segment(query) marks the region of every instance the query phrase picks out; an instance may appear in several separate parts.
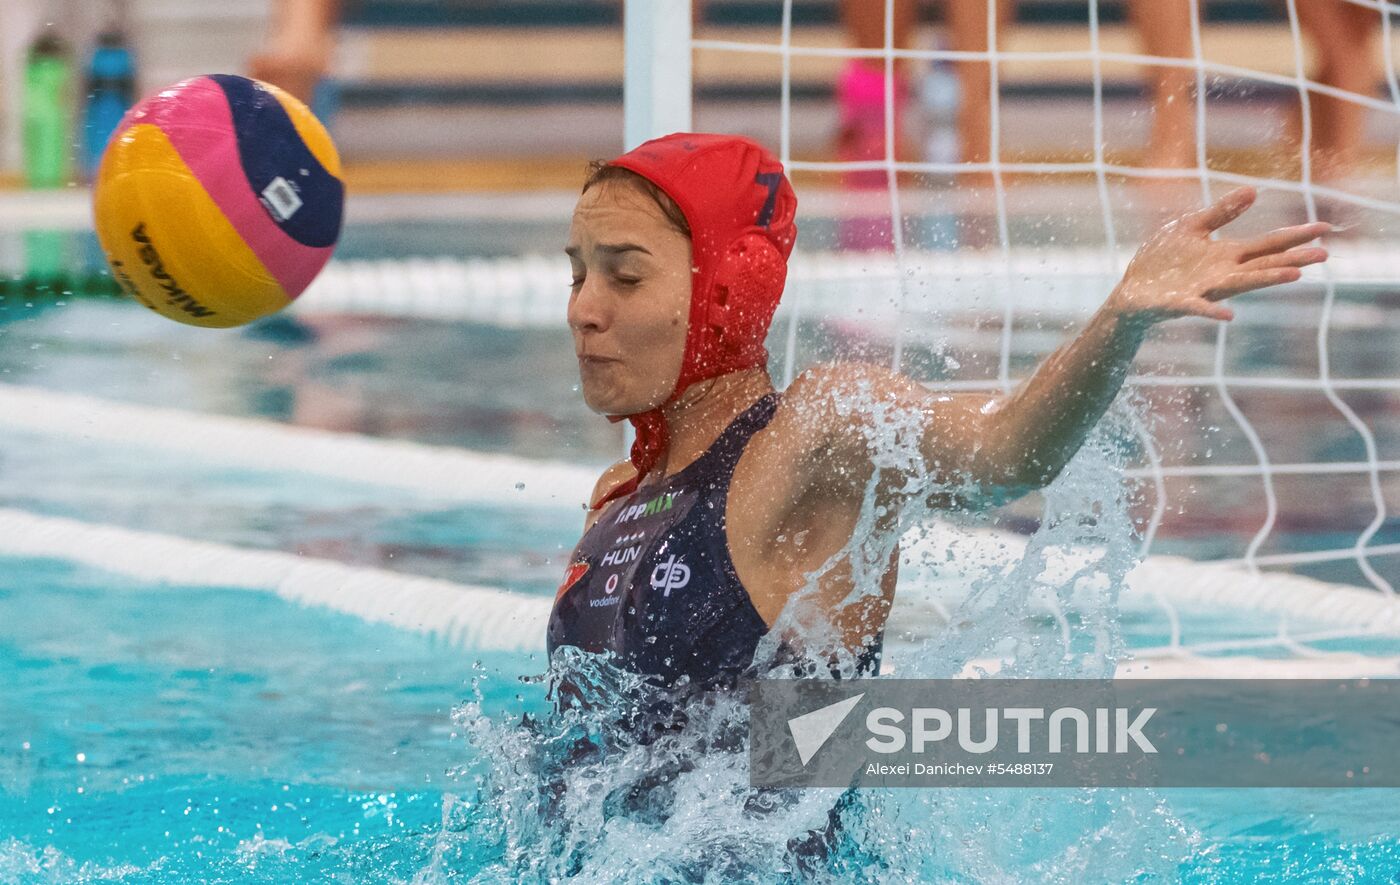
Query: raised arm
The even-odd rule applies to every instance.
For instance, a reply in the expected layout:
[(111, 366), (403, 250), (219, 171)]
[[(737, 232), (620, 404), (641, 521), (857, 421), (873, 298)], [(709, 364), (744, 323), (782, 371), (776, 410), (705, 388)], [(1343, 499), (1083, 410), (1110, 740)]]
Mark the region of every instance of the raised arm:
[(1240, 216), (1256, 200), (1253, 188), (1238, 188), (1202, 210), (1187, 214), (1165, 225), (1140, 248), (1108, 299), (1076, 338), (1050, 356), (1022, 386), (997, 405), (983, 430), (979, 474), (1009, 479), (1013, 485), (1040, 487), (1054, 479), (1076, 452), (1116, 396), (1149, 329), (1160, 321), (1194, 315), (1228, 322), (1235, 314), (1221, 303), (1234, 295), (1299, 279), (1302, 267), (1323, 261), (1328, 255), (1321, 247), (1303, 245), (1331, 229), (1324, 221), (1284, 228), (1250, 240), (1211, 239), (1214, 232)]
[(1111, 295), (1076, 338), (1057, 350), (1016, 390), (1002, 397), (979, 394), (936, 395), (901, 375), (874, 367), (836, 364), (809, 373), (794, 383), (795, 405), (804, 404), (812, 432), (823, 442), (807, 481), (855, 493), (871, 475), (870, 420), (885, 420), (877, 413), (862, 419), (841, 403), (858, 400), (922, 414), (921, 448), (926, 465), (945, 492), (944, 505), (978, 506), (1004, 501), (1051, 482), (1075, 454), (1116, 396), (1150, 327), (1174, 317), (1197, 316), (1229, 321), (1234, 313), (1221, 303), (1234, 295), (1299, 279), (1302, 267), (1325, 260), (1325, 249), (1303, 245), (1331, 229), (1325, 222), (1282, 228), (1250, 240), (1211, 239), (1212, 233), (1239, 216), (1255, 201), (1254, 189), (1240, 187), (1208, 207), (1167, 223), (1141, 247)]

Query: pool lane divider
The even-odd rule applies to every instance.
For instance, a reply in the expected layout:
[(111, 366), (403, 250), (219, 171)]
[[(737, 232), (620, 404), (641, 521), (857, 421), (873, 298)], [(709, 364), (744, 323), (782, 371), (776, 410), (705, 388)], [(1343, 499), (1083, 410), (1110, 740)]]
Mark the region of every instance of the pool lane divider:
[[(552, 600), (491, 587), (474, 586), (276, 551), (248, 549), (0, 507), (0, 556), (52, 559), (74, 563), (175, 591), (197, 588), (271, 593), (287, 601), (439, 638), (452, 647), (470, 651), (541, 652)], [(1160, 604), (1218, 609), (1242, 603), (1328, 627), (1314, 633), (1134, 650), (1134, 659), (1119, 664), (1119, 675), (1136, 677), (1345, 678), (1400, 674), (1400, 656), (1321, 651), (1302, 643), (1362, 636), (1400, 637), (1400, 603), (1375, 591), (1334, 585), (1292, 575), (1249, 575), (1240, 569), (1211, 566), (1172, 557), (1152, 557), (1130, 573), (1122, 599), (1124, 607)], [(911, 586), (901, 586), (889, 621), (887, 645), (892, 650), (916, 647), (947, 629), (949, 605), (957, 602), (956, 574), (910, 569)], [(939, 530), (912, 545), (904, 558), (925, 559), (919, 549), (958, 542), (959, 562), (996, 559), (1017, 553), (1016, 538), (991, 530), (971, 531), (939, 523)], [(1047, 557), (1043, 580), (1049, 597), (1032, 600), (1032, 610), (1053, 607), (1055, 581), (1072, 580), (1091, 551), (1073, 550)], [(999, 670), (998, 660), (969, 661), (964, 675)], [(1289, 657), (1212, 654), (1243, 650), (1288, 652)], [(1077, 592), (1099, 593), (1102, 588), (1077, 586)]]
[(411, 491), (430, 499), (505, 507), (562, 508), (579, 513), (602, 469), (504, 455), (300, 427), (257, 418), (231, 417), (121, 402), (28, 386), (0, 384), (0, 426), (29, 432), (111, 444), (130, 444), (224, 465), (284, 473), (307, 474)]
[(370, 622), (439, 637), (460, 648), (485, 651), (541, 651), (552, 600), (488, 587), (473, 586), (281, 552), (249, 549), (0, 508), (0, 555), (64, 560), (134, 579), (160, 589), (211, 588), (269, 593), (294, 603), (332, 610)]

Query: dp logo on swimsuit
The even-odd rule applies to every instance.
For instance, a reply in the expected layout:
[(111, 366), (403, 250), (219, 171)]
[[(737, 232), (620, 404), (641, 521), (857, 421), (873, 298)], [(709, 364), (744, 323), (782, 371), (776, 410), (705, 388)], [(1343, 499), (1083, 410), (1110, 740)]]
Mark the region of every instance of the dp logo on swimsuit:
[(672, 555), (666, 561), (659, 564), (654, 568), (650, 581), (651, 587), (657, 590), (663, 590), (663, 597), (668, 597), (672, 589), (681, 589), (688, 585), (691, 574), (690, 568), (681, 561), (678, 561), (676, 556)]

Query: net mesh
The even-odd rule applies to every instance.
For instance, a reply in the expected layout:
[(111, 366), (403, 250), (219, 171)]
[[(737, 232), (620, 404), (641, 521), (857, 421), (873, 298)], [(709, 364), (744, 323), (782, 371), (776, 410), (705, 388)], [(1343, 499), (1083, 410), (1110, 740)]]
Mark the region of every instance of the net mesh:
[[(1253, 64), (1208, 55), (1199, 1), (1191, 0), (1191, 54), (1180, 58), (1105, 50), (1099, 3), (1089, 0), (1087, 48), (1079, 50), (998, 47), (997, 4), (987, 3), (989, 42), (986, 51), (895, 47), (893, 0), (885, 0), (884, 47), (861, 49), (794, 39), (792, 0), (784, 0), (777, 42), (695, 39), (691, 49), (722, 65), (717, 56), (776, 56), (780, 69), (777, 148), (787, 168), (810, 185), (833, 187), (859, 173), (880, 173), (881, 189), (837, 198), (848, 214), (884, 217), (883, 243), (854, 261), (882, 304), (865, 303), (891, 333), (879, 351), (894, 366), (936, 387), (1009, 391), (1052, 346), (1106, 296), (1154, 213), (1142, 210), (1144, 185), (1173, 183), (1169, 200), (1182, 210), (1204, 205), (1237, 184), (1253, 185), (1262, 194), (1255, 218), (1238, 228), (1327, 219), (1349, 228), (1331, 247), (1338, 259), (1308, 273), (1300, 284), (1243, 302), (1233, 324), (1180, 321), (1148, 343), (1127, 386), (1161, 421), (1152, 427), (1134, 418), (1140, 462), (1126, 473), (1142, 490), (1142, 554), (1188, 550), (1256, 579), (1291, 572), (1366, 587), (1394, 605), (1400, 550), (1388, 499), (1396, 493), (1395, 365), (1380, 342), (1395, 325), (1385, 265), (1392, 250), (1386, 240), (1400, 209), (1400, 158), (1339, 180), (1320, 180), (1306, 146), (1314, 142), (1316, 97), (1337, 99), (1363, 109), (1391, 144), (1400, 114), (1400, 89), (1393, 61), (1392, 3), (1352, 0), (1350, 5), (1374, 11), (1381, 61), (1376, 95), (1345, 91), (1308, 76), (1309, 51), (1294, 0), (1273, 28), (1292, 58)], [(896, 81), (896, 66), (986, 62), (990, 69), (990, 160), (972, 163), (900, 156), (908, 120), (896, 89), (883, 88), (883, 156), (845, 162), (794, 150), (794, 62), (816, 58), (878, 60), (887, 83)], [(1193, 167), (1155, 169), (1110, 154), (1106, 67), (1125, 64), (1189, 70), (1195, 79)], [(1001, 72), (1020, 63), (1087, 65), (1092, 147), (1078, 158), (1025, 156), (1004, 138)], [(1262, 164), (1223, 163), (1210, 138), (1243, 108), (1213, 99), (1243, 92), (1296, 108), (1298, 137)], [(822, 326), (860, 294), (824, 300), (808, 266), (788, 292), (781, 363), (784, 383), (815, 357), (803, 344), (808, 324)], [(1190, 642), (1182, 637), (1176, 603), (1163, 602), (1173, 627), (1168, 651), (1240, 652), (1260, 646), (1259, 637)], [(1293, 656), (1319, 654), (1281, 618), (1278, 636), (1264, 642)], [(1052, 236), (1066, 213), (1082, 216), (1069, 247)], [(949, 177), (975, 183), (949, 189)]]

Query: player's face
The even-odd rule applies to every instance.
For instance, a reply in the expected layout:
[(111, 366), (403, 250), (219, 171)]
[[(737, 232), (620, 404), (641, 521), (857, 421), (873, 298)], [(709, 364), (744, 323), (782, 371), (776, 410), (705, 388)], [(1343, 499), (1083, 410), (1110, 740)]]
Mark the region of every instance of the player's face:
[(655, 201), (637, 186), (612, 180), (592, 187), (581, 196), (574, 213), (567, 246), (573, 276), (568, 315), (586, 404), (598, 414), (633, 415), (660, 406), (670, 397), (679, 376), (687, 331), (691, 290), (691, 245), (688, 238), (672, 225)]

